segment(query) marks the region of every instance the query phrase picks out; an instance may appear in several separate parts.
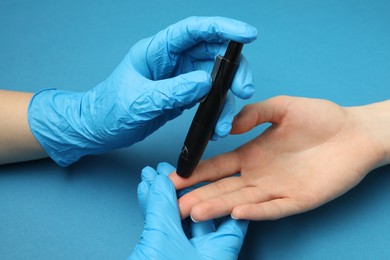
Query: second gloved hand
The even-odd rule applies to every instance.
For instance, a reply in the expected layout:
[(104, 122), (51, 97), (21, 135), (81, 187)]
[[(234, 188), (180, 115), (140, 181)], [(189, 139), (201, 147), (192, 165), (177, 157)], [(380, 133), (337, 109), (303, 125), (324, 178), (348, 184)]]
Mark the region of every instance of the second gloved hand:
[[(209, 221), (200, 223), (194, 223), (188, 219), (181, 221), (177, 202), (176, 192), (172, 182), (166, 175), (175, 169), (167, 163), (163, 163), (158, 166), (158, 172), (150, 167), (144, 168), (142, 174), (142, 181), (138, 187), (138, 196), (141, 209), (144, 216), (144, 229), (140, 241), (128, 259), (194, 259), (198, 260), (205, 259), (237, 259), (240, 250), (248, 227), (248, 221), (242, 220), (235, 220), (228, 217), (224, 218), (222, 223), (215, 229), (213, 221)], [(183, 229), (188, 231), (186, 234)]]
[[(165, 123), (181, 114), (184, 109), (191, 107), (207, 93), (211, 86), (210, 72), (216, 55), (224, 52), (228, 39), (246, 43), (253, 41), (257, 35), (256, 29), (242, 22), (220, 17), (191, 17), (168, 27), (154, 36), (140, 41), (132, 47), (124, 59), (110, 76), (96, 87), (84, 93), (69, 92), (54, 90), (46, 90), (35, 94), (31, 101), (28, 113), (31, 131), (50, 157), (62, 166), (67, 166), (85, 155), (102, 153), (118, 148), (125, 147), (142, 140)], [(246, 61), (243, 57), (231, 88), (232, 93), (241, 98), (249, 98), (253, 92), (253, 79)], [(230, 94), (214, 133), (218, 136), (223, 136), (229, 133), (234, 109), (234, 102)]]

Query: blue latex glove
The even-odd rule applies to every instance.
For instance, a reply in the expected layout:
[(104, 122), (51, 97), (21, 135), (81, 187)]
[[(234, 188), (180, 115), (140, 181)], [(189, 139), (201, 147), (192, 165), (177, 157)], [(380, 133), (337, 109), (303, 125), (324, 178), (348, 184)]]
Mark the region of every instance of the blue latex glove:
[[(222, 222), (216, 230), (212, 221), (194, 223), (188, 220), (181, 222), (177, 201), (176, 191), (172, 183), (166, 175), (160, 174), (151, 167), (145, 167), (142, 173), (142, 181), (138, 188), (138, 195), (141, 208), (144, 215), (145, 223), (141, 239), (132, 253), (129, 259), (216, 259), (237, 259), (240, 250), (247, 230), (248, 221), (242, 220), (234, 220), (229, 217), (224, 218)], [(173, 167), (165, 163), (159, 165), (158, 169), (161, 168)], [(184, 230), (191, 230), (190, 238), (185, 234)], [(188, 224), (192, 227), (189, 229)]]
[[(142, 140), (168, 121), (180, 115), (184, 109), (190, 108), (208, 92), (211, 86), (210, 74), (216, 54), (224, 52), (228, 39), (246, 43), (253, 41), (257, 35), (256, 29), (242, 22), (222, 17), (191, 17), (172, 25), (153, 36), (136, 43), (111, 75), (96, 87), (85, 93), (79, 93), (54, 90), (46, 90), (35, 94), (30, 104), (28, 114), (31, 131), (50, 157), (61, 166), (67, 166), (85, 155), (102, 153), (118, 148), (125, 147)], [(254, 90), (252, 76), (246, 61), (243, 57), (230, 90), (239, 98), (249, 98)], [(229, 133), (234, 111), (234, 103), (230, 94), (215, 131), (217, 136), (223, 136)]]

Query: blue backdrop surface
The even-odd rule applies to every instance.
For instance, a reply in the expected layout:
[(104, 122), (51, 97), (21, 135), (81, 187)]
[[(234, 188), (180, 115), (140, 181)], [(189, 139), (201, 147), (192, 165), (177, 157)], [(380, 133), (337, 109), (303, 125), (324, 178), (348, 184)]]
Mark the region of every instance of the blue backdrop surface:
[[(304, 0), (290, 1), (233, 1), (229, 0), (201, 1), (160, 1), (100, 0), (94, 1), (0, 0), (0, 88), (4, 89), (35, 92), (48, 87), (74, 91), (87, 91), (107, 77), (135, 42), (152, 35), (169, 25), (189, 16), (225, 16), (245, 21), (257, 27), (259, 32), (258, 41), (244, 47), (244, 54), (250, 63), (255, 75), (256, 93), (249, 101), (237, 100), (237, 110), (247, 103), (259, 101), (277, 95), (289, 95), (324, 98), (345, 106), (361, 105), (390, 98), (390, 1), (337, 0), (315, 1)], [(143, 225), (136, 197), (136, 188), (140, 180), (141, 169), (146, 165), (155, 166), (163, 160), (174, 165), (194, 113), (193, 109), (166, 125), (142, 142), (128, 148), (97, 156), (86, 157), (68, 168), (61, 168), (48, 159), (31, 162), (0, 166), (0, 259), (122, 259), (128, 256), (138, 241)], [(390, 166), (385, 166), (370, 173), (362, 183), (343, 196), (319, 208), (306, 213), (275, 221), (252, 222), (240, 258), (251, 259), (388, 259), (390, 255)], [(209, 144), (204, 159), (228, 151), (246, 142), (264, 130), (264, 126), (240, 136), (231, 136)]]

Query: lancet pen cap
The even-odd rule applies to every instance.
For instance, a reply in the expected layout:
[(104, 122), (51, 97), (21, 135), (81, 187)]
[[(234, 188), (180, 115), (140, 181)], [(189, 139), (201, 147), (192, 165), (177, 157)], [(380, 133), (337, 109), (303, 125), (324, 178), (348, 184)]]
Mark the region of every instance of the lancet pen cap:
[(230, 61), (237, 63), (239, 60), (241, 53), (242, 47), (243, 49), (243, 44), (238, 42), (232, 41), (230, 41), (228, 47), (224, 56), (224, 58)]
[(181, 154), (178, 161), (177, 170), (177, 174), (182, 177), (186, 178), (190, 177), (190, 176), (197, 166), (198, 162), (191, 161), (186, 158)]

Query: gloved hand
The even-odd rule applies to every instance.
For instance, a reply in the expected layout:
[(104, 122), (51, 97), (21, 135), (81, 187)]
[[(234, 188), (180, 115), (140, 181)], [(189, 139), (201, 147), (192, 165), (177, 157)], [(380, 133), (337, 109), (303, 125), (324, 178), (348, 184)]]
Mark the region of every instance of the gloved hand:
[[(158, 166), (158, 172), (150, 167), (144, 168), (142, 172), (142, 181), (139, 185), (138, 190), (138, 198), (145, 221), (144, 230), (142, 234), (141, 239), (128, 259), (228, 259), (237, 259), (240, 250), (247, 230), (248, 221), (231, 219), (230, 217), (225, 217), (217, 229), (214, 228), (213, 221), (195, 223), (188, 219), (182, 223), (180, 217), (177, 202), (176, 192), (173, 184), (166, 175), (175, 169), (167, 163), (163, 163)], [(183, 229), (191, 232), (190, 237), (187, 237)], [(188, 222), (191, 222), (189, 230)]]
[[(207, 93), (211, 86), (210, 74), (216, 54), (224, 53), (228, 39), (246, 43), (253, 41), (257, 35), (256, 29), (242, 22), (220, 17), (191, 17), (170, 26), (152, 37), (140, 41), (134, 45), (124, 59), (108, 78), (90, 91), (83, 93), (78, 93), (53, 90), (46, 90), (35, 94), (30, 103), (28, 114), (31, 131), (50, 157), (63, 167), (74, 162), (84, 155), (102, 153), (114, 149), (128, 146), (143, 139), (167, 122), (181, 114), (183, 110), (191, 107)], [(243, 57), (230, 90), (239, 98), (249, 98), (254, 90), (252, 76), (245, 59)], [(215, 131), (217, 135), (223, 136), (229, 133), (233, 116), (234, 103), (230, 95)]]

